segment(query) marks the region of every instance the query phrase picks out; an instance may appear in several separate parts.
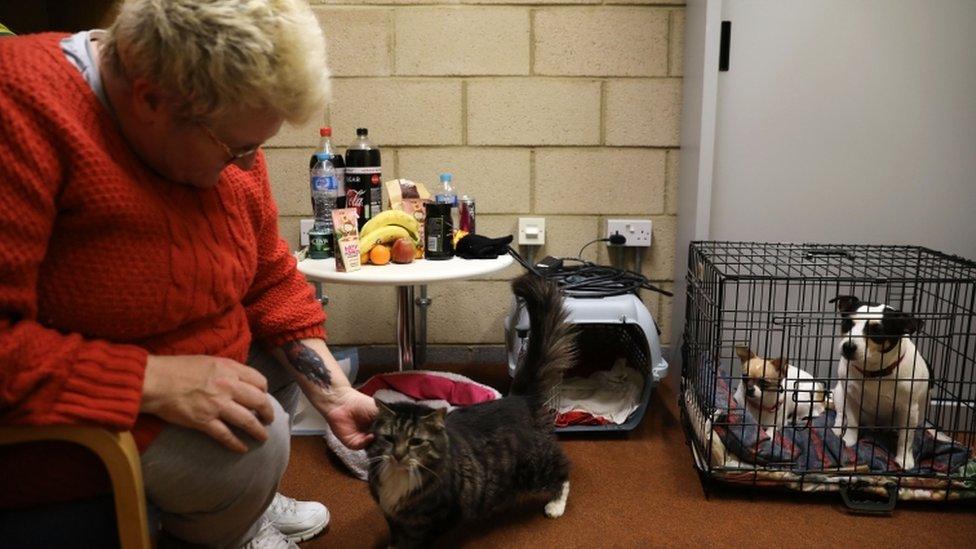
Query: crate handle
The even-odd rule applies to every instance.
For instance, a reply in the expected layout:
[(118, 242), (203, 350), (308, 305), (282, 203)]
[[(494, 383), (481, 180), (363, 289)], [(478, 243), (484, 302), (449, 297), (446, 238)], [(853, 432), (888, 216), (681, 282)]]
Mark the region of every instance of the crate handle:
[(898, 495), (897, 487), (893, 484), (886, 484), (884, 487), (887, 493), (887, 501), (875, 499), (862, 499), (855, 497), (861, 493), (861, 488), (867, 484), (863, 482), (856, 482), (858, 483), (849, 484), (842, 486), (840, 492), (842, 499), (849, 512), (856, 514), (877, 515), (891, 515), (896, 506)]
[(855, 258), (854, 254), (847, 250), (839, 248), (826, 248), (822, 249), (812, 249), (807, 251), (805, 255), (805, 259), (813, 259), (819, 256), (826, 257), (842, 257), (851, 260)]

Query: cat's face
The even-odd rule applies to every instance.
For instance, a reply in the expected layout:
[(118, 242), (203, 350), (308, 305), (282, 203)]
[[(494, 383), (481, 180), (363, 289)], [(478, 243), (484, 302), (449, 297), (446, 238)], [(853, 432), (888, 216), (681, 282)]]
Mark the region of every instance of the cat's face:
[(446, 453), (447, 439), (444, 420), (445, 410), (404, 403), (384, 403), (377, 400), (379, 413), (373, 425), (374, 441), (366, 450), (372, 461), (382, 462), (387, 467), (391, 466), (408, 469), (421, 468), (431, 468), (441, 460)]

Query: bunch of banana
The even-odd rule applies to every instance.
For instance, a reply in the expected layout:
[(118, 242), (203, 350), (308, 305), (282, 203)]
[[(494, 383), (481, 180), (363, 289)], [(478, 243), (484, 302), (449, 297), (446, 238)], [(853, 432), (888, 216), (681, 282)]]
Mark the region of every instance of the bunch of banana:
[(378, 244), (390, 244), (401, 238), (409, 238), (416, 247), (419, 243), (419, 233), (420, 229), (419, 222), (412, 216), (404, 211), (390, 209), (382, 212), (371, 218), (363, 227), (360, 233), (360, 253), (365, 254)]

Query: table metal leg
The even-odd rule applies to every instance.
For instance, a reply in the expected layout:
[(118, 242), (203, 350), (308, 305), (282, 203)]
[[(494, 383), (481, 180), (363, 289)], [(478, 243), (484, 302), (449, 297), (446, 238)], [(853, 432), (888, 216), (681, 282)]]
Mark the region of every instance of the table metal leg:
[(324, 306), (328, 304), (329, 300), (328, 296), (324, 294), (322, 283), (321, 281), (313, 281), (312, 284), (315, 292), (316, 298), (320, 303), (320, 304)]
[(419, 309), (419, 319), (417, 327), (419, 334), (419, 343), (416, 347), (415, 365), (420, 368), (426, 363), (427, 339), (427, 316), (428, 308), (432, 301), (428, 296), (427, 291), (427, 285), (420, 285), (420, 297), (416, 300), (416, 304)]
[(405, 302), (408, 306), (408, 314), (409, 328), (408, 332), (409, 338), (410, 362), (410, 369), (416, 369), (417, 365), (416, 360), (417, 349), (416, 338), (416, 322), (415, 295), (415, 286), (409, 286)]
[(414, 286), (397, 286), (397, 344), (399, 355), (399, 371), (414, 369), (415, 332), (414, 327)]

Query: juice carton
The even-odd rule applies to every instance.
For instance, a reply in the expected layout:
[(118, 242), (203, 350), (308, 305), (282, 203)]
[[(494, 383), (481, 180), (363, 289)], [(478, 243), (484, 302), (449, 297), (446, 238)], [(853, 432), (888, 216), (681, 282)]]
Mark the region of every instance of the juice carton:
[(357, 208), (334, 209), (332, 213), (334, 227), (336, 272), (352, 272), (361, 269), (359, 246), (358, 217)]

